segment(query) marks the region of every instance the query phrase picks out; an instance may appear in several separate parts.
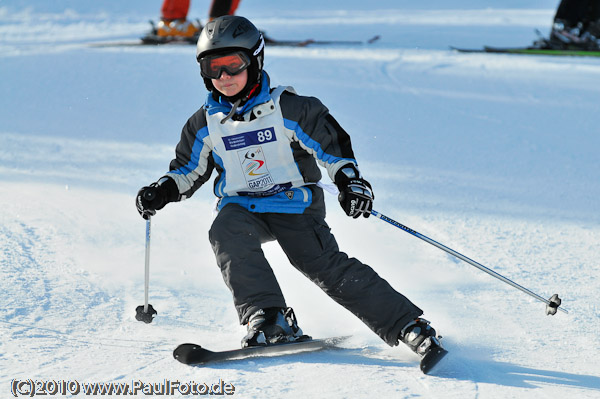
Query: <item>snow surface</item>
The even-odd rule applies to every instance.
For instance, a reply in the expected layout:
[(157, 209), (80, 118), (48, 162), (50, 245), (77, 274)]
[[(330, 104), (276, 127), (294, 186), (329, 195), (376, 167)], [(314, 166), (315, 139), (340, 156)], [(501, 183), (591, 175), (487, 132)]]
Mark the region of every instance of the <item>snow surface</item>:
[[(373, 9), (363, 1), (242, 1), (239, 11), (276, 39), (366, 39), (378, 33), (383, 38), (373, 45), (348, 47), (266, 48), (266, 66), (274, 84), (293, 85), (299, 93), (320, 97), (352, 137), (358, 162), (375, 189), (375, 209), (478, 261), (546, 298), (558, 292), (570, 314), (544, 315), (544, 304), (378, 219), (351, 220), (344, 215), (333, 196), (328, 198), (328, 221), (343, 250), (369, 264), (420, 307), (442, 336), (451, 354), (437, 375), (425, 376), (418, 369), (418, 358), (404, 347), (391, 348), (294, 270), (275, 243), (264, 248), (304, 331), (316, 337), (352, 334), (348, 349), (192, 368), (180, 364), (170, 356), (176, 344), (191, 341), (215, 350), (236, 348), (243, 332), (207, 241), (213, 201), (212, 190), (205, 188), (188, 201), (167, 206), (152, 221), (150, 301), (159, 313), (151, 325), (134, 320), (135, 308), (144, 301), (144, 222), (133, 208), (136, 191), (165, 173), (184, 122), (202, 104), (205, 94), (191, 46), (92, 48), (86, 42), (136, 38), (147, 29), (147, 19), (157, 19), (160, 3), (139, 0), (122, 2), (1, 0), (0, 9), (0, 397), (9, 397), (13, 379), (101, 382), (223, 381), (235, 385), (235, 398), (600, 398), (599, 306), (600, 178), (599, 135), (600, 59), (458, 54), (448, 47), (519, 46), (533, 42), (536, 28), (547, 34), (558, 0), (418, 2), (379, 0)], [(208, 2), (193, 2), (190, 17), (205, 19)]]

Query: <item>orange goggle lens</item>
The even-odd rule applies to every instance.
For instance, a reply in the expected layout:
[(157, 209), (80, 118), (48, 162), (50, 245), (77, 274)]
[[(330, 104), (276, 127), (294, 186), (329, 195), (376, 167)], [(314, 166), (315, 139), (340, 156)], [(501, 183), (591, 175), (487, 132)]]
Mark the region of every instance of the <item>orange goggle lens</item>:
[(207, 56), (200, 59), (201, 76), (212, 79), (219, 79), (223, 72), (225, 72), (230, 75), (237, 75), (250, 65), (250, 61), (247, 55), (242, 52), (237, 52), (225, 55), (221, 55)]

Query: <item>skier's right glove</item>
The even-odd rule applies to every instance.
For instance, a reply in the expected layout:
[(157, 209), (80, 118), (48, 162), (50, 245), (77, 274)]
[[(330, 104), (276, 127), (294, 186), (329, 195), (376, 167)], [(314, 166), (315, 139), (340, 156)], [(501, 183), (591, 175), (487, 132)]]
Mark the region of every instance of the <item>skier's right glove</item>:
[(169, 177), (163, 177), (157, 182), (151, 184), (151, 185), (143, 187), (138, 191), (136, 198), (136, 207), (141, 216), (145, 219), (155, 215), (157, 210), (162, 209), (167, 203), (179, 200), (180, 195), (175, 181)]
[(369, 182), (360, 177), (358, 170), (352, 165), (342, 167), (336, 174), (335, 182), (339, 190), (338, 200), (347, 215), (356, 219), (362, 215), (366, 218), (370, 216), (372, 208), (372, 203), (374, 199), (371, 186)]

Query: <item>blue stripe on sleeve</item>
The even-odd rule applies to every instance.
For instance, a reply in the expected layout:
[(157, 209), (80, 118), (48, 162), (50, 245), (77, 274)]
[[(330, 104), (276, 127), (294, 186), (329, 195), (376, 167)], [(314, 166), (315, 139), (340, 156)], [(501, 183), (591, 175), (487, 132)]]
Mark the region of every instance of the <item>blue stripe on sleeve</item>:
[(354, 159), (337, 157), (327, 153), (322, 149), (320, 144), (303, 131), (298, 122), (287, 119), (284, 118), (284, 126), (288, 129), (294, 131), (299, 140), (307, 147), (313, 150), (316, 154), (318, 159), (324, 162), (329, 164), (333, 164), (337, 162), (342, 160), (346, 160), (355, 163), (357, 162)]
[(190, 173), (197, 168), (199, 164), (200, 156), (202, 150), (205, 144), (204, 145), (203, 139), (208, 136), (208, 127), (204, 127), (196, 133), (195, 140), (192, 147), (192, 151), (190, 157), (190, 161), (185, 165), (175, 170), (171, 171), (171, 173), (178, 174), (186, 175)]

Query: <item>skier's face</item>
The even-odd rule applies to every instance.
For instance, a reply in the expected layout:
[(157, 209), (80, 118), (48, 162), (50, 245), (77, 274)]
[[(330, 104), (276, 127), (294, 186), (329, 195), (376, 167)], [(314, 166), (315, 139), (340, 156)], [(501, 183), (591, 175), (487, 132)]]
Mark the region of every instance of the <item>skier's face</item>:
[(227, 97), (231, 97), (237, 95), (245, 86), (247, 82), (248, 78), (248, 73), (247, 68), (241, 72), (235, 75), (230, 75), (223, 71), (219, 79), (211, 79), (213, 86), (222, 94)]

